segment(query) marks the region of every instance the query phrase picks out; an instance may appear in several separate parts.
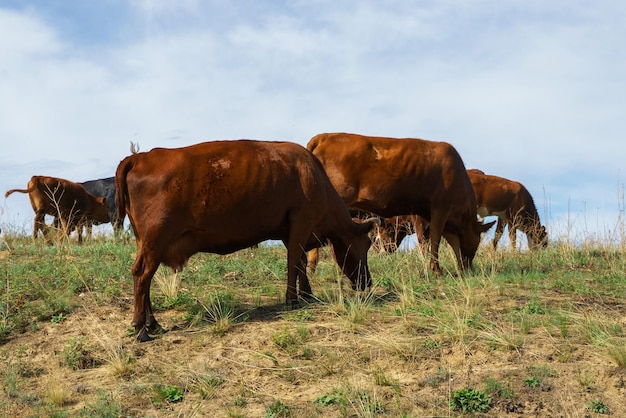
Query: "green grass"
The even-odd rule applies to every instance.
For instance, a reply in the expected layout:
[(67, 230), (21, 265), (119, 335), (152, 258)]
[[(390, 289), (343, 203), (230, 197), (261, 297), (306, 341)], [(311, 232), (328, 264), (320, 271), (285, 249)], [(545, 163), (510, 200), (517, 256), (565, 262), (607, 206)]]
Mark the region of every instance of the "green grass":
[[(590, 397), (587, 392), (597, 388), (605, 376), (621, 376), (626, 368), (626, 335), (621, 308), (626, 297), (626, 255), (624, 249), (554, 244), (542, 251), (517, 253), (481, 247), (476, 257), (474, 273), (460, 276), (448, 272), (438, 278), (428, 270), (428, 258), (416, 251), (369, 255), (374, 287), (370, 292), (353, 292), (326, 248), (311, 284), (318, 301), (290, 311), (283, 306), (286, 282), (286, 254), (283, 246), (264, 246), (228, 255), (196, 254), (178, 276), (162, 266), (151, 288), (156, 317), (165, 325), (174, 323), (189, 333), (164, 335), (163, 341), (189, 342), (208, 360), (182, 371), (187, 359), (175, 359), (176, 350), (164, 354), (153, 348), (162, 341), (134, 346), (131, 338), (96, 337), (90, 329), (66, 338), (54, 357), (62, 373), (106, 370), (118, 391), (93, 391), (83, 402), (82, 413), (71, 409), (75, 390), (51, 386), (49, 393), (29, 393), (29, 381), (53, 372), (30, 366), (27, 352), (4, 351), (2, 347), (23, 334), (45, 330), (56, 335), (91, 306), (115, 309), (121, 334), (131, 325), (133, 283), (130, 271), (136, 249), (135, 243), (106, 237), (86, 241), (83, 245), (62, 242), (52, 247), (26, 237), (8, 235), (0, 260), (0, 378), (5, 390), (0, 402), (0, 412), (26, 411), (51, 415), (109, 416), (132, 414), (122, 401), (128, 393), (158, 411), (194, 411), (213, 399), (231, 399), (222, 410), (224, 416), (247, 416), (246, 407), (269, 416), (323, 416), (327, 413), (343, 416), (383, 416), (449, 415), (451, 411), (478, 413), (525, 403), (524, 396), (549, 396), (558, 389), (561, 367), (573, 366), (579, 405), (577, 414), (606, 412), (610, 400)], [(324, 387), (305, 400), (270, 395), (265, 382), (295, 393), (310, 383)], [(612, 369), (595, 373), (595, 366), (579, 367), (572, 362), (582, 358), (605, 359)], [(493, 358), (511, 359), (510, 370), (477, 371)], [(442, 247), (442, 268), (454, 273), (454, 258), (446, 245)], [(248, 333), (244, 342), (234, 343), (235, 333), (245, 327)], [(432, 394), (429, 403), (414, 398), (422, 389)], [(274, 327), (260, 337), (254, 333), (269, 322)], [(258, 378), (254, 383), (234, 374), (234, 370)], [(254, 338), (264, 338), (264, 346), (253, 348), (249, 345)], [(526, 367), (515, 367), (519, 360), (527, 360)]]

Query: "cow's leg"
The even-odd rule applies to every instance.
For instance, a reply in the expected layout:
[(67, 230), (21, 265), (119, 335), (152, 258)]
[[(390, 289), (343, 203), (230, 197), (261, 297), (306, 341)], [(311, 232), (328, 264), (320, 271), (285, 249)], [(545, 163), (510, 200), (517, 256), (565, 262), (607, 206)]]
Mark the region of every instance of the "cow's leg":
[(494, 234), (493, 245), (494, 251), (497, 247), (497, 245), (503, 233), (506, 222), (503, 218), (499, 217), (498, 218), (498, 219), (495, 232)]
[(291, 239), (287, 244), (287, 273), (286, 304), (292, 306), (297, 306), (298, 303), (296, 285), (299, 275), (297, 270), (299, 266), (302, 252), (304, 252), (298, 243), (294, 245)]
[(286, 295), (286, 301), (287, 305), (296, 306), (298, 305), (298, 294), (296, 284), (300, 285), (299, 286), (300, 295), (306, 299), (312, 298), (312, 290), (307, 275), (307, 260), (306, 253), (299, 242), (294, 243), (290, 240), (287, 245), (288, 273)]
[(430, 224), (430, 266), (436, 275), (440, 275), (442, 274), (439, 262), (439, 248), (444, 228), (446, 218), (443, 214), (433, 211)]
[(150, 291), (150, 287), (148, 287), (148, 292), (145, 298), (145, 306), (147, 306), (146, 315), (146, 322), (145, 326), (149, 333), (154, 334), (162, 334), (164, 331), (163, 327), (158, 323), (154, 315), (151, 303)]
[(447, 233), (444, 231), (443, 235), (446, 240), (452, 248), (456, 259), (459, 272), (463, 272), (466, 269), (470, 266), (464, 264), (460, 248), (460, 239), (458, 235), (451, 233)]
[(48, 238), (48, 228), (45, 222), (45, 212), (36, 212), (34, 222), (33, 238), (37, 238), (39, 230), (41, 231), (43, 236), (46, 241), (48, 245), (52, 245), (52, 241)]
[(307, 276), (311, 276), (315, 273), (317, 265), (319, 261), (319, 248), (315, 248), (307, 252), (307, 260), (308, 258), (307, 267)]
[(34, 218), (33, 231), (33, 239), (36, 239), (38, 235), (39, 230), (41, 229), (40, 226), (40, 218), (38, 213), (36, 213)]
[(516, 233), (517, 229), (513, 222), (509, 222), (508, 227), (508, 232), (511, 249), (513, 251), (515, 251), (517, 247), (516, 244)]
[(298, 279), (298, 296), (306, 300), (311, 300), (313, 297), (312, 291), (308, 277), (307, 253), (303, 251), (301, 258), (299, 262), (299, 266), (296, 270)]
[[(78, 243), (82, 244), (83, 241), (82, 236), (83, 227), (84, 223), (83, 222), (79, 222), (76, 226), (76, 229), (78, 237)], [(70, 231), (69, 231), (70, 233), (72, 232)]]
[(290, 229), (288, 241), (285, 243), (287, 247), (288, 275), (286, 294), (286, 303), (289, 305), (298, 305), (298, 298), (296, 284), (298, 282), (300, 289), (300, 293), (307, 298), (313, 297), (307, 275), (307, 255), (304, 249), (304, 243), (306, 243), (312, 232), (310, 228), (307, 228), (307, 224), (306, 220), (310, 219), (310, 214), (301, 212), (295, 212), (290, 215)]
[(141, 249), (133, 265), (132, 270), (134, 285), (134, 308), (133, 323), (136, 339), (141, 342), (148, 341), (152, 339), (149, 334), (149, 331), (155, 328), (160, 328), (153, 315), (150, 300), (150, 287), (152, 278), (158, 267), (158, 263), (143, 257)]

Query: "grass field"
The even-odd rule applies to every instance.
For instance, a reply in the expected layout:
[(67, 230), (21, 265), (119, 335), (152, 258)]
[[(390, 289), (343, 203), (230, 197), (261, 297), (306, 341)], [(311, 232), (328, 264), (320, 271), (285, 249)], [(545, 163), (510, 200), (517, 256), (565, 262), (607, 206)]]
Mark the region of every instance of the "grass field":
[(262, 246), (226, 256), (198, 253), (179, 276), (161, 266), (151, 287), (157, 318), (169, 331), (150, 343), (135, 343), (132, 337), (132, 280), (130, 269), (136, 249), (134, 241), (100, 237), (78, 246), (74, 241), (61, 241), (51, 247), (27, 237), (9, 234), (0, 245), (0, 378), (3, 389), (0, 399), (0, 416), (94, 417), (141, 416), (289, 417), (560, 416), (567, 417), (626, 416), (626, 262), (623, 246), (590, 242), (574, 246), (554, 241), (546, 250), (521, 253), (481, 246), (471, 275), (457, 276), (448, 246), (442, 253), (442, 268), (452, 270), (437, 278), (427, 271), (427, 259), (418, 250), (387, 254), (370, 253), (370, 266), (375, 286), (369, 293), (354, 293), (326, 250), (311, 284), (318, 301), (290, 311), (283, 306), (286, 283), (286, 252), (282, 246)]

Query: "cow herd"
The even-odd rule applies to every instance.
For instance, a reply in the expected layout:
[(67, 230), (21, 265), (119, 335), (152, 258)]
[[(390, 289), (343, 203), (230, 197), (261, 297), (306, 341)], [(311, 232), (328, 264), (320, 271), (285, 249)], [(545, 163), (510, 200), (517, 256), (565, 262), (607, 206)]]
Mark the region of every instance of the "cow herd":
[(136, 338), (143, 342), (162, 330), (153, 313), (150, 298), (150, 281), (161, 263), (181, 271), (191, 256), (198, 252), (226, 254), (272, 239), (282, 241), (287, 249), (287, 304), (297, 304), (299, 297), (307, 299), (313, 297), (306, 270), (313, 272), (319, 247), (329, 244), (337, 263), (357, 291), (372, 285), (366, 257), (371, 244), (370, 232), (378, 226), (387, 242), (416, 230), (430, 242), (430, 265), (435, 274), (440, 274), (439, 249), (442, 236), (452, 247), (460, 271), (470, 269), (482, 236), (495, 222), (483, 223), (481, 216), (498, 216), (494, 248), (506, 225), (514, 247), (516, 228), (526, 233), (530, 247), (547, 245), (547, 237), (530, 194), (520, 183), (466, 169), (460, 156), (451, 144), (418, 139), (373, 137), (343, 133), (331, 133), (314, 136), (305, 148), (294, 143), (246, 140), (212, 141), (176, 149), (156, 148), (147, 152), (134, 152), (119, 163), (114, 178), (97, 181), (98, 191), (91, 182), (80, 184), (57, 178), (34, 176), (24, 190), (8, 190), (6, 197), (15, 191), (28, 193), (35, 214), (34, 237), (40, 231), (47, 237), (46, 215), (54, 216), (67, 234), (77, 229), (80, 241), (82, 227), (111, 221), (118, 231), (127, 215), (136, 238), (137, 252), (132, 269), (134, 284), (134, 307), (133, 322)]

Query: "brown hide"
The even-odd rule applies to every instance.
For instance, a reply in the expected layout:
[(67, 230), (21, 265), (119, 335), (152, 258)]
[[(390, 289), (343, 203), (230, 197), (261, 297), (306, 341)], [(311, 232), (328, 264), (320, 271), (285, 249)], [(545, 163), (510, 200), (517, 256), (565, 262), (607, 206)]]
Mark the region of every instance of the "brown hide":
[(37, 237), (40, 230), (49, 243), (52, 243), (48, 238), (48, 227), (45, 223), (45, 214), (60, 218), (62, 227), (68, 236), (73, 229), (77, 229), (79, 242), (82, 242), (82, 226), (88, 223), (96, 224), (109, 222), (108, 205), (105, 198), (92, 196), (79, 184), (65, 179), (45, 176), (33, 176), (28, 184), (27, 189), (13, 189), (6, 192), (5, 197), (15, 192), (28, 193), (31, 205), (35, 213), (33, 237)]
[(353, 223), (347, 208), (333, 187), (320, 163), (303, 147), (293, 143), (241, 140), (208, 142), (177, 149), (159, 148), (129, 156), (119, 164), (116, 174), (116, 194), (120, 219), (127, 214), (135, 234), (138, 248), (132, 271), (134, 282), (134, 325), (137, 339), (143, 341), (151, 338), (149, 334), (159, 331), (160, 327), (153, 314), (150, 299), (150, 282), (160, 262), (179, 272), (196, 252), (227, 254), (269, 239), (281, 240), (287, 248), (287, 282), (286, 299), (288, 303), (297, 302), (296, 282), (301, 296), (311, 297), (311, 289), (306, 274), (306, 250), (320, 246), (328, 240), (332, 245), (337, 262), (351, 281), (355, 289), (363, 290), (370, 285), (371, 279), (367, 264), (367, 254), (370, 244), (368, 234), (374, 222)]
[(480, 234), (488, 229), (493, 223), (485, 225), (478, 223), (474, 193), (461, 157), (449, 143), (410, 138), (395, 138), (373, 137), (344, 133), (327, 133), (314, 136), (306, 147), (320, 159), (337, 191), (349, 207), (373, 213), (387, 218), (399, 215), (414, 214), (426, 219), (430, 225), (430, 236), (431, 266), (437, 274), (441, 273), (438, 256), (441, 237), (445, 237), (454, 250), (460, 271), (470, 267), (480, 241)]
[(527, 189), (521, 183), (504, 178), (486, 174), (478, 169), (472, 169), (467, 171), (475, 192), (479, 215), (483, 217), (488, 216), (499, 216), (493, 242), (494, 249), (503, 234), (504, 227), (508, 226), (511, 248), (516, 250), (516, 230), (520, 230), (527, 235), (529, 247), (533, 248), (541, 246), (546, 247), (548, 243), (545, 227), (541, 225), (539, 215), (531, 195)]

